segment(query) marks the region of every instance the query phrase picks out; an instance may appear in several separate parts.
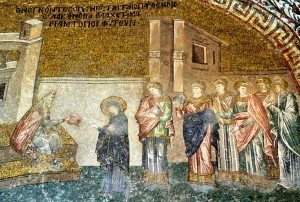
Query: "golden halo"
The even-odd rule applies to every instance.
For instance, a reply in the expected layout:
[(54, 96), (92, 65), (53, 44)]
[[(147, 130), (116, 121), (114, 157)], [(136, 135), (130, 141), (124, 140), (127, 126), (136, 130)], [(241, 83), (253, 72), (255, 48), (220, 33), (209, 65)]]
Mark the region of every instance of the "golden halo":
[(111, 96), (106, 98), (101, 102), (100, 107), (101, 110), (104, 114), (109, 115), (109, 113), (107, 109), (107, 105), (111, 102), (113, 101), (119, 103), (120, 107), (121, 107), (121, 111), (124, 112), (126, 110), (127, 106), (126, 101), (122, 98), (118, 96)]

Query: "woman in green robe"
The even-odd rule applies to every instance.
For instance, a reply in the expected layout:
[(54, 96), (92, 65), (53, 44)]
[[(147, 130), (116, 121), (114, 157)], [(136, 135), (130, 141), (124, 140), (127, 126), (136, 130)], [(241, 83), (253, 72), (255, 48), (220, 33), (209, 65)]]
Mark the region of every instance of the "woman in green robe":
[(300, 181), (299, 177), (300, 171), (299, 167), (300, 148), (300, 120), (298, 106), (295, 95), (291, 92), (287, 92), (288, 83), (283, 79), (276, 79), (274, 86), (274, 90), (277, 94), (277, 98), (275, 99), (275, 103), (268, 108), (270, 112), (272, 123), (272, 131), (275, 131), (276, 135), (276, 143), (278, 143), (279, 169), (280, 167), (280, 181), (279, 185), (286, 188), (296, 187), (300, 185)]
[(143, 168), (142, 177), (144, 182), (152, 184), (169, 184), (168, 172), (167, 149), (167, 145), (171, 140), (174, 136), (174, 129), (172, 115), (172, 103), (171, 98), (162, 94), (162, 84), (155, 82), (150, 82), (147, 86), (150, 95), (145, 97), (141, 100), (140, 105), (137, 112), (135, 117), (139, 125), (139, 140), (143, 143), (142, 164), (142, 170)]

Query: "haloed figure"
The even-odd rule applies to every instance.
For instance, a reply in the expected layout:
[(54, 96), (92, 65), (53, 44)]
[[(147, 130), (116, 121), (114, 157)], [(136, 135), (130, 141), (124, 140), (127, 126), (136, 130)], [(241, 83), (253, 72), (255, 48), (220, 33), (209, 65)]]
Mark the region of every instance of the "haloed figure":
[(238, 155), (235, 138), (233, 134), (232, 135), (233, 123), (231, 117), (231, 110), (230, 106), (233, 99), (233, 94), (227, 90), (228, 81), (224, 79), (219, 79), (214, 82), (214, 84), (216, 91), (212, 96), (213, 104), (213, 108), (216, 113), (218, 121), (220, 125), (219, 134), (220, 138), (219, 145), (219, 153), (220, 157), (219, 168), (220, 171), (225, 171), (229, 172), (234, 171), (238, 171)]
[(112, 96), (105, 99), (101, 104), (101, 109), (103, 113), (109, 116), (109, 123), (103, 127), (97, 127), (99, 134), (95, 152), (96, 152), (97, 156), (97, 161), (100, 162), (100, 167), (107, 171), (103, 182), (103, 190), (100, 190), (100, 193), (122, 193), (125, 191), (128, 180), (129, 158), (129, 150), (128, 127), (128, 120), (124, 112), (126, 108), (126, 102), (121, 98), (116, 96)]
[(142, 172), (143, 181), (147, 183), (162, 184), (168, 184), (168, 172), (167, 149), (167, 144), (171, 141), (170, 138), (174, 137), (174, 129), (172, 117), (172, 102), (170, 98), (162, 94), (162, 84), (155, 82), (153, 82), (148, 84), (147, 88), (151, 96), (147, 96), (142, 99), (137, 113), (136, 115), (136, 119), (139, 125), (139, 139), (143, 145), (142, 162), (143, 174)]
[(234, 130), (234, 134), (236, 138), (238, 153), (239, 151), (239, 170), (244, 171), (250, 174), (260, 176), (266, 176), (266, 164), (264, 160), (263, 152), (274, 160), (273, 156), (274, 152), (273, 147), (270, 131), (270, 127), (268, 118), (267, 113), (265, 109), (261, 100), (255, 95), (247, 94), (247, 83), (243, 81), (238, 81), (234, 83), (234, 88), (238, 91), (238, 96), (233, 100), (232, 105), (233, 110)]
[(53, 129), (53, 126), (56, 126), (68, 120), (67, 119), (55, 120), (50, 120), (50, 110), (52, 106), (53, 101), (57, 92), (53, 91), (44, 96), (43, 98), (26, 113), (18, 123), (11, 138), (11, 146), (17, 153), (22, 154), (24, 153), (29, 154), (30, 158), (34, 159), (38, 161), (37, 153), (44, 154), (52, 154), (58, 151), (61, 146), (61, 142), (60, 135), (57, 131)]
[(188, 158), (188, 181), (192, 183), (200, 184), (204, 184), (215, 185), (215, 180), (214, 167), (212, 161), (211, 148), (212, 142), (216, 148), (216, 144), (218, 137), (218, 131), (219, 125), (216, 118), (214, 111), (209, 108), (211, 104), (211, 100), (209, 96), (205, 94), (206, 85), (203, 81), (193, 82), (191, 86), (193, 95), (193, 96), (185, 100), (182, 109), (179, 105), (175, 105), (177, 117), (184, 120), (183, 125), (183, 134), (186, 147), (186, 154)]
[(299, 175), (300, 175), (300, 121), (298, 105), (296, 100), (296, 96), (291, 92), (287, 90), (288, 86), (288, 82), (281, 78), (277, 78), (274, 83), (274, 90), (277, 95), (276, 99), (274, 104), (268, 107), (270, 111), (271, 119), (273, 122), (273, 128), (276, 134), (276, 142), (278, 142), (279, 170), (280, 168), (280, 185), (286, 188), (299, 187), (300, 183)]

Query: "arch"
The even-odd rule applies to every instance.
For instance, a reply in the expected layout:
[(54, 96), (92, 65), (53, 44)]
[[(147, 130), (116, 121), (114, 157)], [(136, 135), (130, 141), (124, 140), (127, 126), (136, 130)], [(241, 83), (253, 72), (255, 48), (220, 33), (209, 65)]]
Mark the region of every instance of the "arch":
[(266, 9), (259, 5), (254, 2), (246, 2), (238, 0), (198, 0), (199, 2), (203, 2), (211, 6), (229, 14), (254, 29), (258, 32), (272, 45), (279, 50), (284, 59), (292, 74), (297, 87), (298, 93), (300, 93), (300, 40), (295, 31), (291, 28), (278, 17)]

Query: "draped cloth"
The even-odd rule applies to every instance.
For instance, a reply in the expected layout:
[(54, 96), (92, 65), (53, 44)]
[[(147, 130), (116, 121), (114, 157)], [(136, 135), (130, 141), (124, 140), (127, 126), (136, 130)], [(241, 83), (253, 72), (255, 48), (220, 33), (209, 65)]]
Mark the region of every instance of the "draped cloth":
[[(61, 141), (59, 132), (52, 128), (61, 124), (66, 119), (56, 120), (50, 120), (50, 111), (54, 97), (55, 99), (56, 91), (54, 90), (47, 94), (37, 103), (30, 108), (24, 115), (18, 123), (11, 137), (10, 142), (11, 147), (19, 154), (29, 154), (32, 158), (36, 159), (36, 152), (43, 154), (52, 154), (58, 151), (61, 146)], [(73, 113), (69, 117), (67, 122), (71, 125), (79, 125), (81, 119), (78, 115)]]
[(269, 108), (273, 124), (273, 130), (275, 131), (277, 138), (276, 138), (278, 145), (279, 166), (280, 172), (280, 184), (287, 188), (296, 187), (300, 187), (300, 141), (300, 119), (298, 105), (296, 100), (296, 96), (290, 92), (281, 92), (278, 96), (275, 102), (274, 106), (270, 106)]
[(211, 129), (212, 133), (212, 141), (213, 145), (218, 143), (216, 143), (218, 139), (218, 133), (219, 125), (215, 115), (214, 111), (210, 109), (206, 109), (204, 110), (199, 112), (187, 114), (184, 115), (183, 130), (183, 135), (186, 147), (186, 153), (187, 157), (189, 157), (193, 155), (199, 148), (203, 141), (208, 130), (208, 125), (210, 124)]
[(183, 136), (185, 141), (186, 149), (186, 154), (188, 158), (188, 181), (191, 183), (204, 184), (215, 185), (215, 181), (214, 168), (212, 161), (211, 148), (212, 150), (211, 144), (217, 149), (218, 131), (219, 125), (217, 119), (213, 110), (209, 108), (211, 101), (210, 96), (204, 95), (198, 98), (187, 98), (184, 103), (183, 109), (177, 109), (176, 113), (177, 117), (184, 120), (183, 125)]
[[(160, 113), (163, 113), (163, 109), (159, 106), (159, 104), (155, 98), (154, 97), (150, 97), (146, 96), (141, 102), (138, 111), (135, 117), (139, 125), (139, 140), (142, 141), (161, 121), (159, 119), (147, 116), (152, 113), (153, 113), (154, 110), (158, 108), (160, 111)], [(174, 135), (175, 132), (174, 129), (172, 117), (170, 119), (166, 120), (164, 120), (165, 125), (164, 123), (165, 128), (169, 130), (167, 135), (170, 136)], [(170, 102), (170, 100), (169, 99), (165, 97), (166, 102)]]
[[(99, 133), (98, 140), (96, 145), (97, 161), (100, 162), (100, 167), (107, 171), (103, 181), (103, 191), (107, 193), (118, 192), (124, 192), (126, 188), (126, 184), (128, 180), (129, 160), (129, 150), (128, 127), (128, 122), (127, 118), (124, 113), (120, 111), (118, 115), (110, 117), (109, 124), (103, 127), (98, 129)], [(109, 130), (110, 126), (114, 128), (113, 130)]]
[(20, 154), (26, 152), (27, 147), (31, 140), (35, 134), (35, 132), (40, 125), (43, 119), (41, 114), (36, 110), (30, 109), (21, 119), (18, 123), (12, 135), (10, 140), (10, 144), (14, 151), (15, 151)]
[[(248, 103), (248, 111), (246, 112), (242, 112), (238, 113), (234, 116), (234, 120), (235, 126), (239, 126), (239, 130), (235, 131), (237, 146), (239, 152), (243, 150), (257, 135), (261, 129), (264, 131), (264, 148), (265, 154), (271, 157), (273, 157), (274, 152), (273, 147), (270, 130), (269, 120), (267, 114), (267, 113), (260, 99), (255, 95), (249, 95)], [(248, 121), (251, 116), (255, 121), (255, 122), (246, 126), (245, 127), (240, 127), (244, 123)]]
[(295, 154), (300, 157), (300, 119), (298, 105), (296, 100), (296, 96), (292, 93), (286, 93), (282, 95), (279, 95), (278, 100), (276, 104), (280, 111), (279, 113), (269, 108), (271, 111), (271, 116), (273, 121), (275, 125), (275, 128), (279, 136), (279, 137), (289, 149), (290, 150)]
[(230, 175), (235, 173), (238, 169), (239, 165), (238, 152), (235, 137), (233, 133), (233, 121), (231, 115), (232, 112), (230, 106), (233, 99), (233, 95), (230, 91), (225, 91), (224, 94), (220, 95), (217, 93), (213, 94), (212, 98), (213, 104), (213, 108), (216, 113), (217, 119), (220, 125), (219, 134), (220, 138), (218, 146), (218, 166), (219, 173), (222, 172), (227, 174), (225, 175)]
[(139, 125), (139, 139), (143, 145), (142, 163), (143, 171), (142, 175), (143, 177), (143, 181), (147, 183), (162, 184), (168, 184), (168, 170), (167, 149), (167, 145), (169, 141), (171, 136), (174, 136), (174, 129), (172, 115), (172, 103), (170, 98), (166, 96), (162, 96), (158, 98), (148, 96), (142, 99), (137, 113), (135, 117)]
[[(109, 124), (103, 127), (98, 129), (99, 133), (98, 140), (96, 145), (97, 161), (100, 162), (100, 166), (104, 169), (107, 169), (108, 164), (114, 163), (118, 166), (124, 170), (128, 171), (129, 167), (129, 146), (128, 131), (127, 126), (128, 128), (128, 122), (127, 118), (123, 112), (119, 112), (119, 114), (110, 118)], [(107, 128), (112, 125), (115, 129), (111, 131)]]

